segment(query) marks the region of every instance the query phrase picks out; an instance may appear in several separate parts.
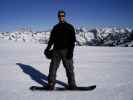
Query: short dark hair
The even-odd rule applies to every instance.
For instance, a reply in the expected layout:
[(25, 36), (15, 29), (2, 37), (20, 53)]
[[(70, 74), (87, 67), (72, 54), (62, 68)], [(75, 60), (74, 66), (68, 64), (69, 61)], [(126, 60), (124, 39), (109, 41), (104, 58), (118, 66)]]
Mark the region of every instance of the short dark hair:
[(60, 13), (64, 13), (64, 17), (66, 14), (64, 10), (60, 10), (58, 11), (58, 15), (59, 17)]

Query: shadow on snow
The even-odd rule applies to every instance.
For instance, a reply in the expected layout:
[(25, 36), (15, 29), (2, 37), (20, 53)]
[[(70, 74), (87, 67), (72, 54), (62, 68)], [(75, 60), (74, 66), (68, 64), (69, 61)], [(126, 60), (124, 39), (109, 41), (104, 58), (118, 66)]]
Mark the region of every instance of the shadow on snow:
[[(22, 69), (25, 74), (29, 75), (31, 79), (43, 86), (47, 86), (48, 76), (42, 73), (33, 67), (32, 66), (20, 63), (16, 63), (16, 65), (17, 65)], [(66, 85), (67, 87), (67, 84), (61, 81), (57, 80), (56, 79), (56, 83), (65, 87)]]

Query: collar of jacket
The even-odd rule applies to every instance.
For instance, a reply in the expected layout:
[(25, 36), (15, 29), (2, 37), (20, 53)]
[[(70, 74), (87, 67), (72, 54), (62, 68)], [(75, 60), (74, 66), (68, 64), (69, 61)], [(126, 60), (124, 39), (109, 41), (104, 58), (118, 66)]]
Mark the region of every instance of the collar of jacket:
[(59, 24), (63, 24), (68, 22), (65, 21), (63, 22), (59, 22)]

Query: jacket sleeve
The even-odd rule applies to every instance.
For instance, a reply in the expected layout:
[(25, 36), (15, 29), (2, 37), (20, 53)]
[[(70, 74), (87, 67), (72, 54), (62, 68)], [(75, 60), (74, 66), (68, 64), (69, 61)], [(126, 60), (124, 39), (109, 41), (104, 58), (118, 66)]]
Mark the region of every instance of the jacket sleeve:
[(68, 50), (68, 52), (72, 54), (73, 55), (74, 48), (75, 46), (76, 38), (75, 34), (75, 30), (73, 26), (71, 26), (71, 31), (70, 42)]
[(55, 28), (56, 27), (54, 27), (51, 32), (50, 36), (47, 47), (47, 48), (45, 49), (50, 50), (52, 45), (53, 45), (54, 41)]

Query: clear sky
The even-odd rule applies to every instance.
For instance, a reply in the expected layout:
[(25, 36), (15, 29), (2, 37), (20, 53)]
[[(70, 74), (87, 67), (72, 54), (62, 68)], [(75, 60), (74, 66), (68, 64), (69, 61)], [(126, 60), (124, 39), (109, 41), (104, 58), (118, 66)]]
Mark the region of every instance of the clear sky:
[(57, 11), (60, 9), (64, 9), (66, 12), (66, 17), (67, 21), (71, 23), (76, 27), (84, 26), (89, 27), (95, 27), (108, 26), (106, 27), (112, 26), (131, 27), (133, 27), (133, 0), (0, 0), (0, 31), (14, 31), (19, 28), (27, 27), (31, 27), (34, 31), (39, 30), (46, 30), (50, 29), (58, 22), (57, 17)]

